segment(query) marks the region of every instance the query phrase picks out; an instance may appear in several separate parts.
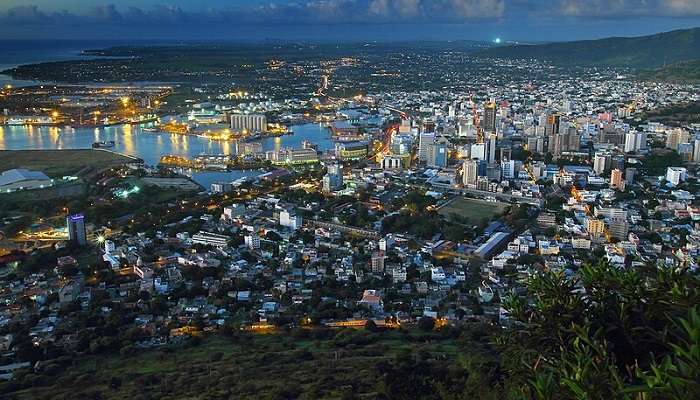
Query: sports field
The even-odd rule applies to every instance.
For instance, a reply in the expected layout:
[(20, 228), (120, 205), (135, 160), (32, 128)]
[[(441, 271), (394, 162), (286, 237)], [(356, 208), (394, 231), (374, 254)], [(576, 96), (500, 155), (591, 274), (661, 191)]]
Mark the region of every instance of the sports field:
[(84, 169), (99, 170), (108, 167), (125, 164), (134, 160), (111, 151), (85, 149), (83, 150), (12, 150), (0, 151), (0, 172), (11, 169), (22, 168), (41, 171), (53, 178), (60, 178), (66, 175), (74, 175)]
[(498, 202), (491, 202), (461, 197), (456, 197), (447, 203), (438, 210), (438, 213), (446, 217), (449, 217), (455, 214), (473, 221), (478, 221), (484, 218), (489, 219), (495, 215), (504, 212), (510, 205), (506, 203)]

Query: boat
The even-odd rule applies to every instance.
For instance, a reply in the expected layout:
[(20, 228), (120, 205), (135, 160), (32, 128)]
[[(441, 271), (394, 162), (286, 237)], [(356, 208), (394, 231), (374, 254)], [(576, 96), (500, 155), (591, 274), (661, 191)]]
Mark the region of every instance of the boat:
[(115, 142), (113, 141), (109, 141), (105, 142), (94, 142), (92, 145), (92, 147), (97, 149), (102, 148), (111, 148), (115, 146)]
[(159, 128), (155, 127), (145, 127), (141, 129), (145, 132), (147, 132), (154, 133), (162, 131)]

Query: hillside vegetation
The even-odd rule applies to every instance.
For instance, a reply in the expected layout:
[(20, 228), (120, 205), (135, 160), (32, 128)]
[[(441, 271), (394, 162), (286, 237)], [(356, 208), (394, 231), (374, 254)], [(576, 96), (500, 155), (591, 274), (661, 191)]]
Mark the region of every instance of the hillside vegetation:
[(615, 37), (596, 40), (575, 41), (537, 45), (524, 45), (499, 47), (485, 50), (477, 53), (482, 56), (505, 58), (534, 58), (549, 61), (556, 64), (571, 66), (611, 66), (641, 68), (658, 68), (666, 65), (683, 61), (696, 60), (700, 59), (700, 28), (679, 30), (647, 36), (625, 38), (621, 37)]

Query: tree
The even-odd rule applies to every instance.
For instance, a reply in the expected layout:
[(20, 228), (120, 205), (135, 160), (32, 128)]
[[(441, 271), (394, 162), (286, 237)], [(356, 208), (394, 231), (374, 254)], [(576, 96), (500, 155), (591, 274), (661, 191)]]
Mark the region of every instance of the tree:
[(418, 328), (424, 331), (428, 332), (433, 330), (435, 326), (435, 322), (434, 318), (426, 316), (419, 318), (418, 324)]

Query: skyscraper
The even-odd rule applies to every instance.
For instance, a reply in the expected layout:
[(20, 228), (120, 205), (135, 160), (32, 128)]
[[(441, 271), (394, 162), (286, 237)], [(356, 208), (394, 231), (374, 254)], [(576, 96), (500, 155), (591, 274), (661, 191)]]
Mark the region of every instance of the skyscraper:
[(87, 244), (86, 229), (85, 230), (84, 214), (76, 214), (66, 217), (69, 240), (70, 241), (79, 245), (83, 246)]
[(547, 136), (548, 140), (547, 148), (548, 152), (553, 153), (559, 151), (558, 155), (561, 153), (561, 149), (560, 145), (561, 141), (557, 139), (559, 133), (561, 116), (558, 114), (552, 114), (547, 117), (547, 121), (545, 127), (545, 135)]
[(429, 133), (421, 133), (419, 137), (419, 161), (423, 163), (427, 163), (430, 158), (430, 152), (432, 149), (432, 145), (435, 141), (435, 134), (431, 132)]
[(478, 175), (478, 164), (476, 160), (465, 160), (463, 164), (462, 176), (463, 180), (463, 185), (466, 186), (471, 185), (475, 185), (477, 181)]
[(487, 156), (487, 161), (489, 164), (496, 163), (496, 157), (497, 151), (496, 153), (497, 143), (497, 137), (496, 133), (491, 133), (488, 138), (487, 149), (488, 149)]
[(489, 133), (496, 133), (496, 121), (497, 107), (495, 102), (490, 102), (485, 105), (484, 114), (484, 132), (488, 134)]
[(343, 168), (341, 164), (334, 163), (327, 166), (327, 170), (328, 170), (327, 174), (323, 177), (322, 184), (322, 188), (323, 192), (328, 193), (342, 189), (343, 185)]
[(619, 169), (613, 169), (611, 173), (610, 187), (615, 189), (624, 190), (623, 172)]
[(449, 154), (448, 153), (448, 141), (444, 138), (440, 138), (430, 145), (428, 165), (432, 167), (446, 167), (448, 163)]

